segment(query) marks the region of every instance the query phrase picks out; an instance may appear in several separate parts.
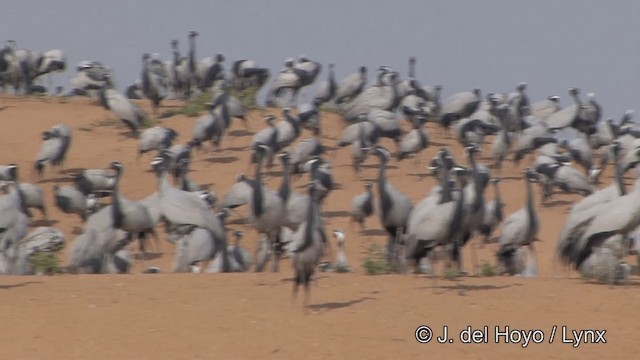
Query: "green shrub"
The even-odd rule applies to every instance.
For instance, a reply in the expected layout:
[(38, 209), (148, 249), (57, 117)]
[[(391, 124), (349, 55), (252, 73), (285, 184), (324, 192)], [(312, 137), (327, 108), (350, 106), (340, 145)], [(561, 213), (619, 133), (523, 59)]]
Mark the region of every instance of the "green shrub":
[(498, 275), (497, 274), (497, 268), (486, 261), (482, 260), (480, 266), (480, 272), (481, 276), (489, 277)]
[(340, 265), (336, 265), (334, 268), (334, 272), (339, 273), (346, 273), (350, 272), (350, 270), (348, 266)]
[(342, 116), (343, 114), (343, 112), (341, 108), (333, 106), (326, 105), (322, 105), (319, 110), (323, 112), (325, 112), (337, 114)]
[(230, 95), (234, 96), (239, 99), (242, 104), (248, 109), (254, 109), (258, 108), (256, 101), (256, 97), (259, 89), (255, 87), (250, 87), (243, 90), (231, 90)]
[(446, 279), (452, 280), (458, 278), (460, 274), (459, 273), (454, 267), (445, 270), (444, 275)]
[(195, 117), (199, 116), (201, 112), (209, 110), (207, 103), (211, 102), (212, 98), (212, 93), (209, 91), (198, 94), (190, 98), (185, 105), (181, 108), (180, 113), (181, 113), (189, 117)]
[(374, 243), (369, 245), (366, 256), (363, 262), (363, 266), (367, 275), (376, 275), (387, 274), (391, 273), (392, 269), (391, 265), (388, 262), (384, 253), (381, 246)]
[(36, 273), (41, 273), (51, 275), (55, 274), (60, 272), (59, 261), (57, 253), (47, 252), (37, 252), (31, 255), (29, 259), (33, 268)]
[(158, 122), (149, 116), (148, 116), (146, 117), (145, 117), (142, 123), (142, 127), (145, 128), (149, 128), (154, 127), (157, 123)]

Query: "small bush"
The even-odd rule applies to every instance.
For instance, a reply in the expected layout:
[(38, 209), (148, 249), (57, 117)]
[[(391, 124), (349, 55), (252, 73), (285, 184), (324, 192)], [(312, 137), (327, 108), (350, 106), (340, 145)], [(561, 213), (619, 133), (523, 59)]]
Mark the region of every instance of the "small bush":
[(482, 261), (480, 265), (480, 272), (481, 276), (489, 277), (498, 275), (497, 274), (497, 268), (486, 261)]
[(325, 112), (337, 114), (342, 116), (343, 114), (343, 112), (341, 108), (333, 106), (326, 105), (322, 105), (319, 110), (323, 112)]
[(37, 274), (40, 273), (51, 275), (55, 274), (60, 272), (59, 261), (57, 253), (45, 252), (37, 252), (30, 256), (30, 261), (32, 265), (34, 270)]
[(374, 275), (389, 274), (392, 270), (391, 266), (386, 259), (384, 252), (379, 244), (370, 244), (367, 250), (367, 254), (363, 262), (363, 266), (367, 275)]
[(157, 122), (157, 121), (148, 116), (146, 117), (145, 117), (142, 123), (142, 127), (145, 128), (150, 128), (156, 126)]
[(460, 274), (459, 273), (456, 269), (452, 268), (445, 270), (444, 275), (446, 279), (452, 280), (458, 278)]
[(256, 101), (257, 94), (259, 89), (255, 87), (250, 87), (243, 90), (234, 90), (230, 92), (230, 95), (234, 96), (239, 99), (242, 104), (248, 109), (254, 109), (258, 108)]
[(211, 102), (212, 98), (212, 93), (208, 91), (197, 94), (190, 98), (179, 112), (189, 117), (195, 117), (199, 116), (201, 112), (206, 111), (208, 108), (207, 103)]
[(350, 270), (348, 266), (340, 265), (336, 265), (334, 268), (334, 272), (339, 273), (346, 273), (350, 272)]
[(106, 118), (106, 119), (98, 121), (97, 124), (99, 126), (111, 127), (115, 127), (118, 125), (118, 121), (112, 118)]

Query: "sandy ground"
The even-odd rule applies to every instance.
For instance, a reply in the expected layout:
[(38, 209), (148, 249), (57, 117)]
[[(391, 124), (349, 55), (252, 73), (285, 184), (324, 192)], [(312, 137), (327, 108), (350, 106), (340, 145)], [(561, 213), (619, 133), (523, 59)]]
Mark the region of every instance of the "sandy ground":
[[(464, 277), (453, 280), (440, 279), (434, 283), (429, 277), (413, 275), (366, 276), (361, 264), (371, 242), (383, 244), (385, 237), (376, 218), (369, 219), (366, 235), (350, 227), (347, 215), (352, 197), (363, 191), (362, 180), (376, 178), (377, 161), (371, 157), (360, 180), (351, 172), (349, 151), (341, 149), (333, 164), (334, 176), (343, 188), (330, 195), (324, 211), (328, 230), (338, 227), (347, 231), (347, 251), (353, 272), (348, 274), (318, 273), (312, 291), (310, 308), (305, 315), (300, 302), (291, 303), (291, 269), (286, 259), (280, 273), (212, 274), (168, 274), (176, 251), (166, 241), (144, 266), (159, 266), (166, 274), (142, 275), (142, 264), (136, 264), (131, 275), (74, 275), (19, 277), (4, 276), (0, 282), (0, 323), (5, 327), (0, 342), (0, 359), (143, 359), (346, 358), (420, 358), (446, 356), (450, 358), (519, 358), (580, 359), (625, 357), (637, 351), (636, 335), (640, 328), (634, 314), (640, 298), (636, 276), (627, 287), (612, 287), (585, 282), (574, 272), (555, 277), (552, 268), (553, 247), (568, 206), (579, 197), (559, 194), (551, 207), (538, 206), (542, 227), (537, 248), (541, 271), (538, 278), (502, 277)], [(155, 191), (156, 180), (148, 170), (150, 155), (136, 163), (137, 140), (129, 137), (107, 112), (84, 99), (61, 103), (56, 99), (21, 99), (6, 96), (0, 97), (0, 164), (19, 163), (23, 181), (34, 181), (30, 170), (40, 145), (39, 133), (62, 121), (72, 127), (74, 136), (65, 170), (47, 171), (46, 178), (38, 183), (46, 190), (51, 225), (61, 229), (71, 242), (82, 225), (76, 216), (62, 214), (53, 206), (52, 185), (70, 181), (70, 175), (84, 168), (105, 166), (116, 158), (126, 165), (121, 191), (130, 198), (141, 199)], [(249, 136), (240, 122), (235, 122), (221, 152), (195, 153), (191, 178), (208, 185), (220, 196), (232, 185), (235, 174), (247, 171)], [(389, 180), (416, 202), (428, 192), (435, 180), (426, 176), (425, 162), (444, 144), (450, 144), (458, 157), (462, 150), (430, 126), (431, 138), (436, 144), (427, 150), (419, 167), (411, 160), (389, 163)], [(509, 164), (501, 174), (507, 214), (523, 207), (524, 185), (520, 177), (520, 169)], [(517, 330), (541, 330), (545, 340), (540, 344), (505, 343), (504, 337), (495, 345), (495, 326)], [(606, 344), (581, 344), (578, 348), (563, 342), (562, 326), (566, 326), (565, 341), (575, 337), (570, 330), (589, 329), (606, 330)], [(438, 337), (446, 325), (453, 343), (418, 344), (413, 335), (419, 325), (429, 325)], [(488, 325), (487, 344), (462, 344), (458, 334), (469, 325), (479, 329)], [(162, 122), (181, 133), (180, 142), (188, 141), (195, 118), (176, 116)], [(343, 126), (336, 114), (324, 114), (325, 142), (331, 148)], [(232, 213), (230, 229), (246, 230), (245, 246), (253, 249), (258, 235), (240, 221), (246, 209)], [(262, 128), (262, 115), (278, 110), (262, 110), (250, 114), (250, 131)], [(494, 263), (495, 244), (479, 249), (479, 258)], [(270, 175), (267, 185), (275, 190), (280, 178)], [(468, 248), (463, 253), (466, 270), (472, 269)], [(296, 181), (296, 191), (302, 191), (307, 177)], [(48, 224), (37, 213), (33, 225)], [(553, 325), (559, 326), (554, 340), (549, 344)], [(382, 144), (393, 150), (393, 144), (386, 141)]]

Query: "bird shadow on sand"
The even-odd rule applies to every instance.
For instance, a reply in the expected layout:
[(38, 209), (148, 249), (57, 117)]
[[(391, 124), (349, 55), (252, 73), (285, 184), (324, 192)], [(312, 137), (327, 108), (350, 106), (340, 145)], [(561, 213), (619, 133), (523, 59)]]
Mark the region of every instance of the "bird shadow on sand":
[(376, 300), (376, 298), (370, 297), (363, 297), (359, 299), (341, 302), (330, 302), (315, 304), (310, 304), (309, 309), (317, 311), (327, 311), (345, 308), (364, 302), (370, 300)]
[(228, 164), (226, 163), (231, 163), (235, 162), (239, 160), (239, 158), (235, 156), (228, 156), (226, 157), (216, 157), (205, 159), (204, 161), (212, 163), (223, 163)]
[[(118, 136), (121, 136), (125, 138), (132, 139), (138, 139), (138, 135), (131, 131), (127, 130), (119, 133)], [(119, 140), (121, 141), (125, 140), (123, 139), (124, 140)]]
[(465, 295), (466, 292), (471, 291), (481, 291), (496, 290), (500, 290), (508, 288), (515, 286), (523, 286), (519, 283), (515, 283), (507, 285), (489, 285), (485, 284), (481, 285), (476, 285), (460, 284), (460, 279), (455, 280), (457, 283), (453, 285), (440, 285), (424, 287), (422, 289), (442, 290), (438, 293), (446, 293), (455, 291), (459, 292), (459, 295)]
[(561, 206), (570, 205), (574, 203), (574, 202), (566, 200), (556, 200), (552, 201), (548, 201), (541, 205), (544, 207), (548, 207)]
[(242, 217), (228, 221), (227, 222), (228, 224), (241, 225), (247, 224), (247, 220), (243, 217)]
[(378, 229), (367, 229), (365, 230), (360, 232), (361, 235), (368, 236), (385, 236), (389, 234), (384, 230)]
[(36, 182), (38, 183), (57, 183), (70, 182), (74, 180), (72, 177), (65, 176), (67, 177), (61, 177), (51, 178), (41, 179)]
[(37, 227), (42, 226), (52, 226), (58, 223), (59, 222), (58, 220), (50, 219), (38, 219), (40, 220), (33, 221), (31, 224), (31, 226)]
[(148, 252), (145, 254), (138, 252), (133, 255), (133, 258), (136, 260), (154, 260), (160, 258), (164, 254), (160, 253), (152, 253)]
[(266, 172), (266, 175), (276, 177), (281, 177), (283, 176), (283, 172), (281, 171), (270, 171)]
[[(584, 285), (599, 286), (603, 286), (611, 289), (615, 288), (619, 289), (623, 289), (628, 287), (631, 288), (636, 288), (640, 287), (640, 282), (629, 279), (627, 283), (622, 282), (621, 283), (619, 279), (618, 282), (612, 284), (608, 282), (595, 279), (591, 278), (587, 279), (581, 278), (574, 278), (578, 280), (577, 284)], [(632, 270), (631, 275), (637, 274), (633, 268)], [(572, 276), (571, 279), (574, 279)]]
[(70, 168), (68, 169), (60, 170), (59, 172), (60, 174), (69, 175), (71, 176), (79, 174), (86, 169), (82, 168)]
[(239, 137), (252, 135), (255, 133), (245, 129), (240, 129), (242, 130), (235, 130), (231, 131), (228, 133), (230, 136)]
[(22, 287), (33, 284), (40, 284), (43, 282), (35, 281), (27, 281), (29, 282), (24, 282), (16, 284), (14, 284), (0, 285), (0, 290), (5, 290), (13, 288), (17, 288)]
[(234, 147), (228, 147), (224, 150), (231, 151), (242, 151), (249, 150), (249, 147), (247, 146), (238, 146)]
[[(379, 164), (365, 164), (361, 165), (361, 168), (372, 169), (379, 169)], [(397, 169), (397, 166), (395, 165), (387, 165), (386, 168), (389, 169)]]
[(426, 178), (431, 176), (431, 173), (407, 173), (403, 175), (405, 175), (417, 178), (416, 179), (416, 181), (425, 179)]
[(522, 180), (522, 176), (497, 176), (502, 180)]
[(340, 217), (347, 217), (351, 214), (347, 211), (326, 211), (322, 213), (324, 216), (329, 218)]

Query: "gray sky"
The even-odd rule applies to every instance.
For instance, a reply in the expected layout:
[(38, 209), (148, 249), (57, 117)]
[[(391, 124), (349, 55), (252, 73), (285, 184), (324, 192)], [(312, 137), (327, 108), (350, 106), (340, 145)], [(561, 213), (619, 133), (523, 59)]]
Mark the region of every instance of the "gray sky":
[[(511, 91), (519, 81), (528, 81), (530, 97), (535, 100), (554, 94), (561, 95), (563, 105), (568, 103), (567, 87), (574, 86), (581, 88), (583, 100), (587, 92), (595, 92), (606, 116), (619, 118), (625, 109), (636, 108), (640, 92), (640, 46), (637, 39), (640, 2), (633, 0), (600, 1), (556, 0), (514, 1), (506, 0), (378, 1), (304, 0), (240, 1), (123, 1), (69, 0), (52, 2), (47, 0), (14, 0), (0, 12), (0, 40), (15, 39), (19, 46), (35, 50), (64, 49), (72, 69), (80, 60), (99, 60), (113, 68), (120, 89), (133, 82), (140, 72), (140, 55), (145, 52), (161, 54), (166, 60), (170, 55), (169, 40), (179, 38), (182, 52), (186, 52), (188, 30), (197, 30), (201, 35), (198, 39), (198, 58), (224, 53), (228, 59), (251, 58), (275, 72), (281, 69), (284, 58), (304, 54), (325, 64), (334, 62), (338, 79), (354, 72), (362, 64), (373, 69), (380, 65), (389, 65), (406, 76), (408, 56), (417, 56), (417, 77), (423, 84), (444, 85), (444, 97), (476, 87), (486, 92)], [(72, 72), (68, 71), (62, 78), (66, 87)]]

